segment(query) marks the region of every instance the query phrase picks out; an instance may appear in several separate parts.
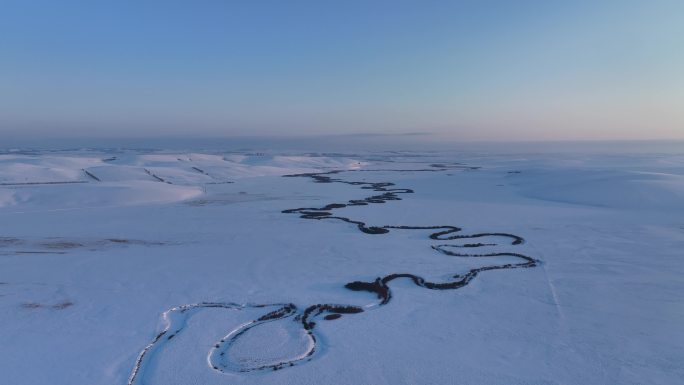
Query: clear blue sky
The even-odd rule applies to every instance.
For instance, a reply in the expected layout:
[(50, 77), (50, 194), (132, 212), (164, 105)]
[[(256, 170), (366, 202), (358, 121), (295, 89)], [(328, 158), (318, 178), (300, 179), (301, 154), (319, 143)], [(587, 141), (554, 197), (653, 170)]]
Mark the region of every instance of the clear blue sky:
[(684, 139), (684, 0), (558, 1), (468, 0), (456, 1), (264, 1), (194, 0), (139, 1), (0, 0), (0, 135), (67, 137), (186, 135), (208, 136), (263, 135), (438, 133), (471, 140), (548, 139)]

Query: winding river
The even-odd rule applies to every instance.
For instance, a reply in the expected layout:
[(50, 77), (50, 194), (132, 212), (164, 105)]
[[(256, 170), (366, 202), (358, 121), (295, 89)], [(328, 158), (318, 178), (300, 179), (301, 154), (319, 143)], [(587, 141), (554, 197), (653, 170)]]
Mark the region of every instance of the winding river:
[[(414, 226), (410, 225), (369, 225), (360, 220), (338, 215), (336, 211), (351, 206), (364, 206), (402, 200), (401, 195), (414, 193), (413, 189), (397, 188), (393, 182), (369, 182), (344, 179), (341, 175), (378, 172), (437, 172), (458, 169), (478, 169), (457, 164), (452, 165), (434, 164), (430, 168), (410, 170), (337, 170), (325, 172), (285, 175), (289, 178), (307, 178), (316, 183), (334, 183), (351, 185), (373, 192), (369, 197), (338, 203), (331, 203), (321, 207), (307, 207), (287, 209), (282, 213), (299, 215), (302, 219), (322, 221), (339, 221), (355, 225), (361, 232), (373, 236), (385, 234), (395, 231), (424, 231), (428, 238), (438, 242), (430, 247), (435, 251), (448, 257), (473, 258), (511, 257), (517, 261), (476, 267), (462, 274), (455, 274), (445, 281), (433, 282), (413, 273), (390, 273), (370, 281), (351, 281), (344, 286), (349, 290), (356, 292), (370, 292), (377, 297), (376, 302), (366, 306), (326, 303), (321, 303), (300, 307), (292, 303), (251, 304), (205, 302), (182, 305), (168, 310), (162, 314), (164, 329), (139, 353), (127, 385), (144, 384), (144, 368), (157, 351), (173, 341), (174, 337), (183, 331), (187, 318), (199, 310), (209, 308), (230, 310), (255, 309), (264, 308), (265, 314), (230, 331), (210, 348), (207, 359), (210, 368), (223, 373), (239, 373), (268, 370), (278, 370), (311, 360), (317, 349), (316, 325), (319, 320), (335, 320), (345, 316), (358, 314), (387, 305), (392, 299), (391, 282), (400, 279), (409, 280), (418, 287), (431, 290), (456, 290), (467, 285), (480, 274), (486, 271), (536, 267), (540, 261), (526, 255), (514, 252), (502, 252), (480, 253), (476, 252), (480, 247), (506, 245), (513, 247), (524, 243), (524, 239), (518, 235), (496, 232), (461, 234), (462, 228), (452, 225)], [(248, 363), (231, 361), (229, 352), (256, 328), (268, 323), (285, 320), (289, 321), (288, 327), (301, 339), (298, 350), (283, 359), (265, 360), (254, 359)], [(443, 242), (460, 240), (460, 244), (449, 244)]]

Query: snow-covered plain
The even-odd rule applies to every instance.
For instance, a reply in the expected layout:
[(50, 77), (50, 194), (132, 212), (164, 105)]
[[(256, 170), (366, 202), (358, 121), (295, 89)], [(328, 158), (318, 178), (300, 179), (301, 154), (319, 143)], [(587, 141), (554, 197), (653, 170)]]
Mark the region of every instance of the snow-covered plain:
[[(334, 154), (74, 150), (0, 153), (0, 371), (3, 385), (204, 384), (684, 384), (684, 154), (514, 154), (435, 152), (378, 152)], [(365, 289), (349, 290), (345, 284), (365, 281)], [(366, 204), (324, 207), (353, 201)], [(386, 283), (370, 285), (382, 276)]]

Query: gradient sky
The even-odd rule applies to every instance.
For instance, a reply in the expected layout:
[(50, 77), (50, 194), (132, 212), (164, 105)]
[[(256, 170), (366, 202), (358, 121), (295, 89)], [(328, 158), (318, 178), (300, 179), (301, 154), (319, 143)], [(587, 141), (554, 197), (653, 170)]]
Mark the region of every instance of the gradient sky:
[(684, 1), (631, 0), (609, 1), (489, 1), (485, 0), (439, 1), (264, 1), (194, 0), (136, 1), (0, 0), (0, 136), (89, 137), (187, 135), (192, 136), (435, 133), (467, 140), (684, 139)]

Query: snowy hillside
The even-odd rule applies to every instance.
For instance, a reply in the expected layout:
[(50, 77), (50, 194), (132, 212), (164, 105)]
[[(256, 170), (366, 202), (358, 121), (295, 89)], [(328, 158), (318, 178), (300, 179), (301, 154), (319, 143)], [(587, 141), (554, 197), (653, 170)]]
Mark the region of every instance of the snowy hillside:
[(441, 152), (385, 152), (345, 154), (221, 153), (80, 150), (0, 153), (0, 366), (4, 383), (16, 385), (331, 384), (680, 384), (684, 378), (684, 154), (609, 155), (498, 154)]

